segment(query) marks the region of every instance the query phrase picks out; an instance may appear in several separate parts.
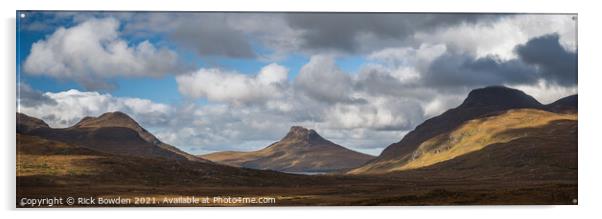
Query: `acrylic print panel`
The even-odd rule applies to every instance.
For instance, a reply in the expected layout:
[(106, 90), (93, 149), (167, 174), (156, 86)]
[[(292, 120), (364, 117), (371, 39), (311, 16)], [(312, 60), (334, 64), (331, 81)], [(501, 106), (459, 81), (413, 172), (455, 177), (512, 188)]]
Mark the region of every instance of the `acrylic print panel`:
[(16, 207), (148, 207), (382, 205), (577, 205), (577, 14), (361, 13), (161, 12), (56, 11), (17, 11)]

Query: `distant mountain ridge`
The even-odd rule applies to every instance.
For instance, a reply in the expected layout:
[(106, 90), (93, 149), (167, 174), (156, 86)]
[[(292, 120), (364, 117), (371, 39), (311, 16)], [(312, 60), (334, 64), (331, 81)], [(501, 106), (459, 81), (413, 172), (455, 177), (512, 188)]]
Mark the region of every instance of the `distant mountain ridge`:
[(39, 122), (43, 121), (26, 115), (21, 113), (17, 113), (17, 118), (22, 118), (17, 123), (17, 132), (20, 133), (42, 137), (48, 139), (81, 146), (101, 152), (119, 155), (152, 158), (181, 159), (200, 162), (211, 162), (189, 154), (162, 142), (141, 126), (133, 119), (126, 114), (121, 112), (107, 112), (98, 117), (86, 117), (72, 127), (61, 129), (53, 129)]
[(557, 112), (562, 112), (575, 113), (577, 112), (578, 102), (578, 95), (572, 95), (560, 99), (554, 102), (547, 105), (546, 104), (546, 108), (548, 111)]
[(258, 151), (248, 152), (238, 152), (230, 151), (201, 155), (201, 157), (215, 162), (230, 165), (258, 169), (267, 169), (288, 172), (325, 172), (341, 170), (356, 167), (364, 163), (373, 158), (373, 156), (350, 150), (325, 139), (314, 130), (305, 128), (298, 126), (293, 126), (283, 139), (270, 145), (267, 147)]

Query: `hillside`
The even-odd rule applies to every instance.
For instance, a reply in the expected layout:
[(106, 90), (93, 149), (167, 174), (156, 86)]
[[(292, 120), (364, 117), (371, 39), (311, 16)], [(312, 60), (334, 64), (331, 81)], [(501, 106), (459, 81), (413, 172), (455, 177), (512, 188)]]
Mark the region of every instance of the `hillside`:
[(26, 132), (28, 132), (35, 129), (42, 128), (50, 128), (43, 120), (26, 115), (21, 113), (17, 113), (16, 116), (16, 129), (17, 133)]
[(554, 102), (547, 105), (546, 106), (546, 110), (554, 112), (565, 113), (577, 113), (578, 103), (578, 95), (572, 95), (560, 99)]
[[(577, 140), (578, 132), (577, 128), (578, 124), (574, 118), (564, 119), (560, 118), (538, 126), (518, 128), (500, 132), (496, 135), (505, 140), (490, 144), (483, 148), (470, 153), (465, 153), (452, 159), (429, 166), (399, 173), (423, 172), (428, 173), (432, 177), (452, 177), (478, 180), (483, 179), (512, 180), (545, 181), (572, 181), (577, 182), (578, 151)], [(510, 140), (509, 136), (522, 136)], [(519, 114), (525, 112), (513, 112)]]
[[(554, 111), (558, 109), (565, 111), (573, 108), (576, 113), (576, 105), (572, 108), (572, 102), (567, 100), (547, 105), (543, 105), (532, 97), (519, 90), (498, 86), (494, 86), (474, 90), (470, 92), (468, 96), (460, 106), (449, 110), (440, 115), (427, 120), (403, 137), (401, 141), (388, 146), (377, 158), (358, 168), (349, 172), (354, 174), (367, 173), (384, 173), (396, 170), (401, 170), (417, 166), (419, 162), (427, 162), (424, 164), (431, 164), (435, 161), (439, 161), (443, 158), (434, 158), (430, 161), (420, 160), (408, 165), (409, 160), (412, 160), (423, 154), (425, 148), (430, 147), (421, 145), (426, 142), (432, 147), (437, 144), (435, 138), (440, 135), (452, 132), (466, 122), (474, 119), (485, 118), (498, 115), (512, 109), (534, 109)], [(441, 157), (446, 155), (438, 155), (435, 157)], [(431, 157), (428, 153), (426, 157)]]
[[(400, 159), (381, 164), (377, 170), (363, 167), (354, 170), (350, 172), (355, 174), (362, 173), (382, 173), (405, 170), (422, 168), (446, 161), (452, 160), (458, 157), (482, 150), (491, 145), (502, 144), (528, 137), (538, 137), (537, 133), (532, 133), (525, 131), (516, 131), (519, 130), (536, 129), (546, 127), (548, 132), (557, 132), (557, 128), (550, 124), (561, 121), (576, 122), (577, 118), (576, 114), (561, 114), (532, 109), (519, 109), (517, 110), (510, 110), (499, 115), (471, 120), (465, 123), (453, 131), (441, 134), (426, 141), (420, 144), (414, 152), (405, 156)], [(537, 144), (550, 144), (550, 142), (543, 141)], [(498, 156), (505, 156), (503, 153)], [(487, 161), (483, 161), (485, 166)], [(493, 157), (490, 159), (497, 159)]]
[[(211, 163), (207, 163), (184, 160), (175, 160), (116, 155), (92, 150), (88, 148), (59, 141), (46, 139), (31, 135), (17, 134), (17, 166), (16, 170), (17, 182), (17, 192), (22, 195), (31, 193), (35, 194), (46, 193), (56, 194), (51, 191), (74, 192), (91, 192), (101, 194), (111, 193), (113, 190), (102, 191), (108, 186), (116, 188), (127, 186), (134, 189), (129, 191), (134, 193), (136, 189), (147, 189), (146, 186), (154, 187), (164, 185), (176, 186), (180, 188), (187, 186), (217, 186), (232, 185), (257, 186), (278, 184), (287, 185), (294, 185), (298, 183), (311, 183), (302, 180), (301, 176), (268, 171), (244, 169)], [(95, 186), (96, 191), (86, 191)], [(38, 192), (37, 188), (45, 188)]]
[(17, 121), (17, 132), (20, 133), (80, 146), (100, 152), (118, 155), (152, 158), (180, 159), (201, 162), (210, 162), (186, 153), (170, 145), (163, 143), (150, 133), (143, 128), (134, 120), (124, 113), (118, 112), (111, 113), (106, 113), (98, 117), (86, 117), (72, 127), (61, 129), (54, 129), (35, 121), (41, 120), (18, 113), (16, 117), (23, 118)]
[(322, 138), (316, 131), (297, 126), (293, 126), (284, 138), (261, 150), (250, 152), (219, 152), (200, 156), (203, 158), (220, 163), (235, 166), (258, 169), (268, 169), (289, 172), (327, 172), (347, 169), (359, 166), (373, 158), (372, 156), (353, 151)]
[(195, 156), (182, 151), (175, 147), (171, 145), (165, 143), (161, 141), (141, 126), (134, 120), (126, 114), (121, 112), (114, 112), (110, 113), (106, 113), (96, 118), (92, 117), (87, 117), (83, 119), (73, 127), (82, 128), (91, 128), (114, 127), (120, 127), (129, 128), (137, 132), (139, 136), (147, 142), (186, 158), (187, 160), (206, 162), (206, 160), (202, 160)]

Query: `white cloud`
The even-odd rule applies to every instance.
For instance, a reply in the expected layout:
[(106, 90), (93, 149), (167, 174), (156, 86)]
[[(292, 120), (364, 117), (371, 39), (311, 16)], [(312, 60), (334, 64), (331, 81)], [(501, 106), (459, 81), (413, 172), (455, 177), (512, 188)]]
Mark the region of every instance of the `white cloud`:
[(98, 116), (103, 113), (117, 111), (125, 112), (144, 125), (155, 125), (167, 122), (168, 116), (173, 110), (171, 106), (150, 101), (145, 99), (124, 97), (114, 97), (109, 94), (103, 94), (96, 92), (83, 92), (74, 89), (57, 93), (47, 92), (43, 94), (56, 103), (54, 104), (43, 104), (30, 107), (22, 104), (19, 109), (22, 113), (45, 120), (51, 127), (58, 128), (70, 127), (86, 116)]
[(465, 97), (466, 99), (466, 94), (440, 94), (428, 99), (424, 102), (422, 106), (424, 111), (424, 115), (423, 118), (431, 118), (437, 116), (450, 109), (459, 106), (463, 101)]
[(573, 20), (573, 15), (514, 15), (516, 16), (501, 17), (496, 22), (490, 23), (486, 22), (468, 23), (463, 23), (459, 25), (445, 27), (433, 32), (418, 32), (414, 34), (414, 39), (424, 43), (444, 43), (448, 45), (448, 48), (455, 49), (468, 53), (478, 58), (493, 55), (497, 56), (504, 60), (508, 60), (516, 57), (513, 51), (516, 45), (525, 43), (531, 38), (554, 33), (560, 34), (560, 42), (565, 48), (571, 51), (576, 51), (576, 20)]
[(389, 72), (391, 76), (397, 79), (402, 83), (414, 82), (420, 79), (421, 73), (430, 65), (433, 60), (447, 52), (447, 47), (443, 44), (421, 44), (418, 48), (408, 47), (402, 47), (388, 48), (370, 53), (367, 57), (370, 62), (364, 65), (363, 73), (369, 72), (372, 70)]
[(45, 39), (34, 43), (30, 53), (23, 64), (23, 68), (26, 73), (34, 75), (47, 75), (57, 78), (78, 81), (88, 88), (96, 88), (102, 82), (94, 79), (104, 79), (116, 76), (160, 76), (168, 73), (178, 71), (179, 67), (176, 53), (166, 48), (157, 48), (147, 40), (131, 46), (126, 40), (120, 38), (119, 27), (119, 21), (113, 18), (91, 19), (68, 28), (61, 27)]
[(325, 115), (325, 121), (331, 128), (350, 129), (357, 129), (366, 128), (380, 130), (402, 130), (412, 128), (415, 123), (421, 119), (423, 114), (421, 106), (419, 102), (406, 98), (376, 97), (365, 97), (367, 104), (336, 104), (329, 108)]
[(447, 49), (445, 44), (431, 44), (423, 43), (418, 48), (408, 47), (404, 47), (386, 48), (382, 50), (376, 51), (368, 55), (368, 59), (374, 61), (396, 66), (402, 65), (406, 65), (417, 66), (427, 64), (432, 60), (445, 53)]
[(217, 101), (228, 102), (238, 104), (252, 103), (258, 101), (262, 101), (271, 98), (280, 96), (283, 89), (287, 85), (288, 70), (284, 67), (277, 64), (271, 64), (266, 66), (255, 76), (251, 76), (235, 72), (229, 72), (214, 68), (208, 69), (204, 68), (192, 73), (176, 76), (179, 92), (186, 96), (194, 98), (206, 98), (212, 101)]
[(288, 70), (286, 67), (273, 63), (262, 68), (257, 76), (257, 79), (259, 83), (264, 85), (277, 84), (281, 84), (286, 83), (286, 82), (288, 78)]
[(539, 80), (536, 84), (528, 85), (506, 85), (506, 86), (521, 90), (527, 94), (532, 96), (542, 103), (547, 104), (551, 103), (559, 99), (573, 94), (577, 94), (578, 92), (577, 86), (572, 86), (566, 87), (548, 83), (544, 80)]
[(302, 67), (295, 81), (295, 85), (297, 90), (315, 99), (330, 102), (348, 101), (352, 90), (352, 84), (351, 77), (343, 72), (335, 63), (334, 57), (330, 56), (317, 55), (311, 57), (308, 63)]

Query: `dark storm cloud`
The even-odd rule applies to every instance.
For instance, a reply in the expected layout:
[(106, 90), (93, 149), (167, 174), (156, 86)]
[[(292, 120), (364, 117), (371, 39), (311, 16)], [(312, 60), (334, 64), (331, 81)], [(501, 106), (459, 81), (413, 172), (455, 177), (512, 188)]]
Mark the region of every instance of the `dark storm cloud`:
[(365, 91), (371, 94), (378, 94), (399, 95), (404, 93), (399, 88), (405, 87), (399, 80), (395, 78), (388, 72), (371, 69), (360, 73), (358, 80), (355, 85), (356, 89)]
[(441, 56), (434, 60), (427, 70), (422, 79), (424, 84), (445, 87), (457, 87), (466, 86), (470, 87), (500, 84), (531, 84), (540, 79), (566, 86), (576, 85), (577, 79), (577, 54), (567, 51), (559, 44), (559, 37), (556, 33), (531, 39), (526, 43), (515, 48), (515, 52), (519, 58), (505, 61), (501, 60), (494, 56), (490, 56), (482, 58), (475, 58), (466, 54), (460, 54), (448, 53)]
[(460, 14), (388, 14), (354, 13), (331, 14), (321, 13), (292, 13), (286, 15), (286, 19), (290, 26), (303, 31), (303, 47), (311, 49), (323, 50), (332, 49), (347, 52), (355, 52), (361, 49), (362, 44), (358, 41), (358, 37), (363, 34), (371, 36), (378, 40), (393, 40), (397, 42), (404, 40), (418, 31), (426, 31), (446, 26), (457, 24), (464, 22), (471, 23), (478, 21), (494, 20), (503, 15)]
[(543, 78), (557, 83), (563, 85), (575, 85), (577, 82), (577, 54), (572, 52), (566, 51), (560, 44), (558, 34), (551, 34), (531, 39), (525, 44), (516, 47), (515, 51), (518, 55), (525, 63), (537, 66), (539, 67), (539, 72)]
[(524, 84), (534, 82), (537, 78), (534, 68), (526, 65), (519, 60), (501, 61), (494, 57), (487, 57), (475, 59), (474, 57), (464, 54), (446, 54), (439, 57), (431, 64), (423, 78), (425, 84), (446, 87), (457, 87), (466, 86), (473, 87), (500, 84)]
[(236, 58), (254, 58), (256, 55), (244, 33), (229, 26), (227, 14), (203, 14), (199, 15), (190, 15), (180, 18), (178, 23), (170, 36), (175, 41), (185, 47), (193, 49), (201, 56), (222, 56)]
[(20, 83), (19, 85), (18, 102), (20, 105), (27, 107), (34, 107), (46, 104), (51, 105), (55, 105), (58, 103), (53, 99), (52, 99), (39, 91), (35, 90), (29, 86), (30, 85), (24, 83)]

